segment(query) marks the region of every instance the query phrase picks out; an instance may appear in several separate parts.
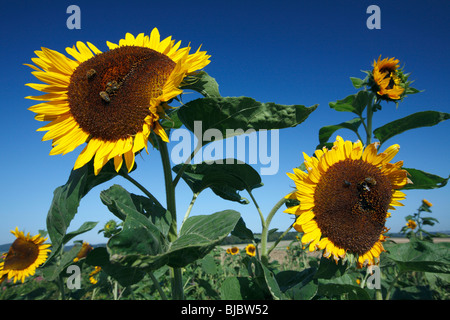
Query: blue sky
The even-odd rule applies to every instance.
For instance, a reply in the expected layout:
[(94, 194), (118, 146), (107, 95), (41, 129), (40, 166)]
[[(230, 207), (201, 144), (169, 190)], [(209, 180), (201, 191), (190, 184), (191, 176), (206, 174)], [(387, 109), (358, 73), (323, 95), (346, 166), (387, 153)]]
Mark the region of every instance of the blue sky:
[[(415, 82), (413, 86), (425, 92), (408, 97), (397, 109), (394, 104), (384, 104), (382, 113), (375, 113), (374, 128), (417, 111), (432, 110), (449, 112), (450, 92), (448, 88), (449, 61), (450, 2), (446, 1), (246, 1), (81, 1), (69, 1), (27, 1), (3, 3), (0, 15), (1, 59), (0, 93), (2, 145), (0, 163), (3, 172), (0, 187), (0, 244), (11, 242), (14, 238), (8, 231), (16, 227), (32, 234), (45, 227), (45, 221), (55, 188), (65, 183), (75, 160), (82, 148), (64, 156), (49, 156), (51, 142), (41, 142), (42, 133), (35, 130), (44, 124), (34, 120), (34, 114), (26, 109), (35, 104), (24, 96), (39, 94), (23, 84), (39, 82), (22, 63), (30, 63), (35, 50), (46, 47), (62, 52), (77, 41), (88, 41), (107, 51), (106, 41), (117, 42), (128, 32), (149, 34), (154, 26), (159, 29), (162, 37), (172, 36), (186, 45), (190, 42), (193, 48), (201, 47), (212, 55), (211, 62), (204, 70), (219, 81), (222, 96), (249, 96), (259, 101), (286, 104), (320, 105), (302, 125), (280, 131), (280, 163), (277, 175), (261, 176), (265, 186), (253, 192), (265, 216), (275, 203), (291, 190), (292, 182), (285, 174), (303, 162), (302, 151), (311, 154), (318, 143), (318, 130), (323, 126), (349, 120), (353, 115), (330, 110), (328, 103), (355, 93), (348, 77), (364, 77), (360, 70), (370, 70), (372, 61), (380, 55), (399, 58)], [(449, 175), (449, 121), (436, 126), (407, 132), (387, 142), (385, 147), (395, 142), (402, 147), (395, 160), (405, 160), (405, 166), (419, 169), (445, 177)], [(405, 206), (397, 209), (387, 223), (392, 232), (398, 232), (405, 223), (404, 216), (414, 212), (424, 197), (433, 203), (432, 213), (441, 223), (429, 230), (450, 230), (449, 186), (440, 189), (408, 191)], [(113, 216), (100, 201), (98, 193), (113, 184), (120, 184), (131, 192), (140, 193), (124, 180), (117, 179), (93, 189), (82, 201), (69, 230), (74, 230), (86, 221), (99, 221), (97, 228), (80, 238), (95, 244), (106, 239), (96, 233)], [(248, 227), (255, 232), (261, 231), (258, 213), (253, 205), (242, 205), (222, 200), (208, 190), (201, 193), (191, 214), (208, 214), (227, 209), (234, 209), (241, 213)], [(160, 156), (154, 149), (137, 159), (138, 171), (132, 175), (164, 203), (165, 199)], [(191, 191), (181, 181), (177, 189), (177, 209), (180, 221), (191, 199)], [(366, 27), (367, 7), (375, 3), (381, 8), (381, 30), (370, 30)], [(81, 8), (81, 30), (71, 30), (66, 27), (67, 7), (73, 3)], [(292, 223), (292, 217), (279, 211), (270, 226), (283, 231)], [(357, 140), (354, 135), (346, 131), (337, 131), (346, 139)]]

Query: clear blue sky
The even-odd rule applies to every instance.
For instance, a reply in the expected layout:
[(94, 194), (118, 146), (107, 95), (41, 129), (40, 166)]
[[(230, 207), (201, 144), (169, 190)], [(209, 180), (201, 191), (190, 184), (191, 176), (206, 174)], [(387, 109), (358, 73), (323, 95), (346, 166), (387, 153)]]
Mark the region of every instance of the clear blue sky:
[[(35, 130), (44, 124), (34, 121), (34, 114), (26, 109), (35, 103), (23, 97), (39, 93), (23, 84), (38, 81), (22, 63), (30, 63), (35, 51), (42, 46), (62, 52), (78, 40), (91, 42), (103, 50), (107, 50), (106, 40), (117, 43), (128, 32), (149, 34), (153, 27), (159, 28), (162, 38), (171, 35), (186, 46), (190, 41), (194, 49), (200, 45), (212, 55), (211, 62), (205, 70), (219, 81), (222, 96), (249, 96), (259, 101), (289, 104), (320, 105), (301, 126), (280, 131), (280, 163), (278, 175), (262, 176), (265, 186), (253, 192), (266, 216), (273, 205), (291, 189), (292, 181), (285, 175), (303, 161), (302, 151), (311, 154), (318, 143), (318, 130), (323, 126), (349, 120), (352, 115), (331, 110), (328, 104), (355, 92), (349, 80), (351, 76), (364, 77), (360, 70), (370, 70), (372, 61), (380, 55), (399, 58), (415, 82), (414, 86), (424, 92), (407, 98), (397, 110), (393, 104), (384, 105), (383, 112), (375, 114), (374, 127), (419, 111), (430, 110), (449, 112), (450, 91), (448, 87), (450, 39), (450, 1), (246, 1), (74, 1), (24, 1), (3, 3), (0, 14), (1, 60), (1, 74), (0, 78), (1, 106), (0, 128), (2, 137), (0, 164), (2, 169), (0, 189), (0, 244), (11, 242), (14, 237), (8, 231), (16, 227), (32, 234), (45, 227), (45, 221), (55, 188), (66, 182), (71, 168), (82, 147), (65, 156), (49, 156), (51, 142), (41, 142), (42, 133)], [(449, 121), (436, 126), (407, 132), (387, 142), (385, 147), (396, 142), (402, 146), (395, 160), (405, 160), (405, 166), (420, 169), (445, 177), (449, 175)], [(443, 189), (408, 191), (405, 206), (396, 210), (387, 222), (392, 232), (398, 232), (405, 223), (404, 216), (414, 212), (424, 197), (434, 204), (432, 216), (440, 220), (440, 224), (428, 230), (450, 230), (450, 190), (448, 186)], [(94, 189), (82, 201), (78, 212), (69, 229), (74, 230), (86, 221), (100, 221), (96, 229), (79, 238), (96, 244), (106, 239), (96, 233), (112, 216), (99, 200), (99, 192), (114, 183), (120, 184), (132, 192), (139, 192), (123, 180), (117, 179)], [(208, 190), (199, 195), (192, 214), (208, 214), (227, 209), (235, 209), (241, 213), (249, 228), (256, 232), (262, 231), (255, 206), (223, 201)], [(153, 150), (148, 154), (137, 158), (138, 169), (134, 176), (165, 203), (160, 155)], [(76, 3), (81, 9), (81, 30), (70, 30), (66, 27), (67, 7)], [(377, 4), (381, 10), (381, 30), (370, 30), (366, 28), (367, 6)], [(177, 206), (180, 221), (191, 199), (190, 190), (182, 181), (177, 189)], [(283, 231), (292, 223), (292, 217), (279, 211), (270, 226)], [(355, 140), (355, 136), (345, 131), (338, 131), (344, 138)]]

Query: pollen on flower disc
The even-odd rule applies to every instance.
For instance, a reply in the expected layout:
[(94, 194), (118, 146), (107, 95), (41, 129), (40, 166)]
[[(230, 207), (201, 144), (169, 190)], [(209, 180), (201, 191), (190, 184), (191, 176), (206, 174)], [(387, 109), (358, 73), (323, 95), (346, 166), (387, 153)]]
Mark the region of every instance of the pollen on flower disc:
[(124, 46), (100, 54), (80, 64), (72, 74), (67, 92), (70, 111), (80, 128), (95, 138), (105, 141), (114, 141), (132, 136), (141, 131), (145, 119), (150, 113), (149, 108), (151, 99), (159, 96), (167, 79), (175, 67), (175, 63), (165, 55), (149, 48), (134, 46)]
[(384, 228), (388, 209), (392, 196), (392, 187), (388, 178), (382, 174), (378, 167), (361, 160), (346, 159), (331, 166), (322, 176), (316, 187), (314, 195), (314, 212), (318, 226), (324, 235), (337, 246), (356, 253), (362, 254), (370, 250), (377, 241)]

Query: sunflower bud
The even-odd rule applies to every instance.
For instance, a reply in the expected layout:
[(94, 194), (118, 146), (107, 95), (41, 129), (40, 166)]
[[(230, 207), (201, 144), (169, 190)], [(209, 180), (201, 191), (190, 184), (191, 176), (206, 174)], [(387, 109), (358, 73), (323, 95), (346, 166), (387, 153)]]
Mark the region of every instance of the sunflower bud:
[(405, 74), (399, 64), (399, 60), (394, 58), (385, 58), (381, 61), (381, 54), (377, 61), (374, 61), (372, 70), (367, 72), (368, 73), (367, 84), (376, 95), (377, 96), (377, 100), (392, 101), (397, 103), (402, 100), (406, 95), (419, 92), (417, 89), (410, 87), (411, 82), (408, 80), (409, 74)]

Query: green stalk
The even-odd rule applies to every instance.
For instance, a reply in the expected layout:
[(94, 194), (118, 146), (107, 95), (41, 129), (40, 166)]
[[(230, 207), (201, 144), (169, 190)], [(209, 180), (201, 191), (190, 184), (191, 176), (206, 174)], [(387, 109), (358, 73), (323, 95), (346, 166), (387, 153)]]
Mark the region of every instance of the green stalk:
[(156, 204), (162, 207), (162, 206), (158, 200), (144, 187), (141, 184), (126, 173), (121, 173), (121, 176), (133, 184), (138, 188), (148, 197)]
[[(167, 210), (171, 213), (172, 221), (169, 230), (168, 237), (170, 243), (174, 242), (178, 237), (177, 226), (176, 205), (175, 198), (175, 190), (174, 185), (172, 182), (172, 174), (170, 160), (168, 151), (167, 144), (158, 137), (159, 148), (162, 162), (165, 181), (166, 200), (167, 204)], [(171, 268), (172, 282), (172, 295), (173, 299), (178, 300), (184, 299), (183, 289), (182, 282), (182, 274), (180, 268)]]
[(194, 193), (192, 199), (186, 212), (181, 225), (182, 227), (184, 223), (189, 216), (195, 202), (199, 194), (198, 192), (196, 193)]
[(366, 133), (367, 135), (366, 146), (370, 144), (371, 144), (372, 138), (372, 127), (373, 109), (372, 110), (373, 102), (373, 98), (371, 95), (369, 101), (367, 108), (367, 120)]
[(153, 273), (153, 272), (149, 271), (151, 272), (148, 273), (156, 288), (160, 295), (163, 301), (164, 300), (168, 300), (167, 297), (162, 289)]

